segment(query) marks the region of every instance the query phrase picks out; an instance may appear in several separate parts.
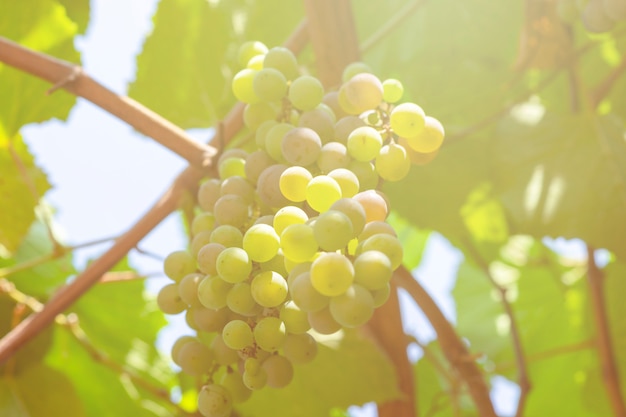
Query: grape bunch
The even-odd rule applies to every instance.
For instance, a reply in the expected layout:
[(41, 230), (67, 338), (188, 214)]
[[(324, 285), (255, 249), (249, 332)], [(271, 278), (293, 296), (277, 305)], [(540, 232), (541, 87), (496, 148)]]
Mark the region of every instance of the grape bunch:
[(185, 373), (199, 377), (203, 384), (198, 396), (198, 410), (206, 417), (229, 417), (234, 404), (247, 400), (253, 392), (267, 386), (281, 389), (292, 380), (295, 365), (311, 362), (317, 353), (316, 334), (332, 334), (342, 329), (363, 326), (389, 297), (392, 272), (402, 264), (403, 250), (394, 230), (386, 221), (390, 209), (387, 197), (377, 189), (382, 181), (399, 181), (407, 175), (412, 163), (423, 164), (433, 159), (444, 139), (443, 125), (412, 102), (398, 104), (403, 94), (403, 85), (393, 78), (381, 82), (363, 62), (349, 65), (343, 73), (344, 83), (337, 91), (327, 91), (315, 77), (302, 74), (295, 57), (287, 48), (277, 47), (269, 49), (257, 41), (242, 45), (239, 56), (243, 69), (236, 74), (231, 84), (234, 95), (245, 104), (244, 123), (253, 134), (254, 150), (228, 149), (218, 159), (219, 178), (208, 179), (200, 185), (197, 197), (199, 209), (191, 224), (190, 249), (172, 252), (164, 261), (164, 272), (173, 282), (160, 289), (156, 302), (166, 314), (186, 313), (187, 323), (197, 334), (176, 339), (170, 354)]
[(598, 33), (608, 32), (612, 30), (618, 22), (626, 21), (626, 0), (559, 0), (557, 7), (559, 14), (564, 21), (572, 21), (576, 16), (580, 15), (584, 26), (589, 32)]

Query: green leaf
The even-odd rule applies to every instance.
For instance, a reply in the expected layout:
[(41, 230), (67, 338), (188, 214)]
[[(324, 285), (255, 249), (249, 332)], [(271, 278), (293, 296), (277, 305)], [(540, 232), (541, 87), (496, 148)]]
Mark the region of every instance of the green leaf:
[(419, 230), (403, 219), (394, 212), (393, 211), (387, 219), (387, 222), (392, 225), (397, 234), (403, 248), (403, 264), (407, 269), (412, 270), (420, 264), (427, 242), (430, 236), (430, 231)]
[(87, 28), (89, 22), (90, 12), (90, 4), (89, 0), (57, 0), (65, 7), (67, 16), (75, 22), (78, 26), (78, 33), (84, 34)]
[(257, 417), (287, 417), (327, 416), (334, 407), (345, 408), (351, 405), (359, 405), (371, 401), (382, 402), (396, 398), (400, 395), (397, 386), (393, 366), (388, 358), (375, 346), (369, 341), (352, 332), (346, 332), (344, 338), (324, 341), (318, 345), (318, 355), (312, 363), (304, 365), (296, 365), (293, 381), (285, 388), (277, 390), (268, 388), (254, 395), (247, 401), (236, 408), (242, 417), (252, 416)]
[[(624, 318), (626, 315), (626, 306), (622, 297), (626, 292), (626, 264), (620, 261), (611, 263), (604, 269), (605, 278), (603, 281), (604, 286), (605, 308), (608, 318), (608, 322), (615, 359), (618, 366), (618, 371), (622, 381), (626, 379), (626, 322)], [(626, 385), (622, 384), (622, 396), (626, 397)], [(598, 372), (596, 376), (602, 385), (603, 384), (601, 372)]]

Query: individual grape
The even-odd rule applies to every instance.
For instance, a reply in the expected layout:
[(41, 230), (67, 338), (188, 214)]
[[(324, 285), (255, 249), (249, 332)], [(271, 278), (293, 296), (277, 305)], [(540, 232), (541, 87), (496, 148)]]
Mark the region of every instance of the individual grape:
[(307, 313), (312, 311), (316, 311), (321, 309), (328, 305), (330, 299), (316, 290), (311, 282), (311, 276), (309, 270), (298, 275), (294, 278), (292, 283), (289, 287), (289, 291), (292, 299), (299, 309)]
[(417, 136), (425, 126), (425, 114), (422, 108), (416, 104), (407, 102), (398, 105), (390, 112), (390, 125), (393, 131), (399, 136), (408, 138)]
[(348, 165), (347, 169), (353, 172), (357, 177), (359, 181), (360, 190), (366, 190), (373, 189), (377, 187), (379, 181), (379, 177), (374, 166), (371, 162), (365, 162), (353, 160)]
[(362, 62), (353, 62), (345, 67), (342, 73), (342, 80), (344, 83), (349, 81), (353, 77), (358, 74), (363, 73), (371, 73), (372, 71), (370, 67), (366, 64)]
[(205, 308), (202, 306), (198, 307), (188, 307), (186, 311), (184, 313), (184, 318), (185, 322), (189, 328), (197, 331), (200, 329), (199, 328), (193, 316), (193, 310), (196, 308)]
[(276, 161), (280, 163), (285, 163), (286, 160), (283, 154), (282, 145), (284, 136), (295, 127), (289, 123), (280, 123), (270, 128), (267, 133), (265, 139), (265, 148), (268, 154)]
[(406, 151), (403, 147), (393, 142), (382, 147), (376, 159), (375, 164), (376, 169), (380, 177), (387, 181), (392, 182), (399, 181), (406, 177), (410, 171), (411, 163)]
[(372, 296), (374, 301), (374, 307), (377, 308), (383, 305), (389, 299), (391, 291), (391, 287), (389, 283), (379, 289), (371, 291)]
[(227, 389), (220, 385), (213, 384), (203, 386), (198, 395), (198, 411), (205, 417), (226, 417), (230, 416), (232, 409), (232, 400), (231, 395)]
[(263, 69), (263, 67), (264, 55), (256, 55), (251, 58), (248, 62), (246, 66), (246, 68), (252, 69), (255, 70), (259, 70)]
[(353, 172), (347, 169), (343, 168), (336, 168), (328, 173), (327, 175), (335, 180), (339, 185), (341, 189), (342, 197), (349, 198), (353, 196), (359, 192), (359, 188), (360, 186), (358, 178)]
[(246, 177), (253, 185), (257, 184), (258, 179), (262, 172), (274, 164), (276, 162), (263, 150), (259, 149), (249, 155), (245, 162), (245, 171)]
[(361, 233), (364, 228), (366, 220), (366, 214), (362, 205), (357, 201), (351, 198), (343, 198), (338, 200), (331, 206), (329, 210), (335, 210), (343, 213), (349, 218), (352, 225), (353, 232), (351, 238), (355, 238)]
[(321, 83), (317, 78), (307, 75), (302, 75), (292, 82), (289, 88), (288, 97), (293, 106), (299, 110), (305, 111), (314, 109), (321, 103), (324, 95), (324, 89)]
[(322, 103), (318, 105), (315, 109), (303, 112), (300, 116), (297, 124), (300, 127), (305, 127), (314, 130), (319, 136), (322, 143), (326, 143), (334, 139), (335, 130), (332, 110)]
[(242, 379), (245, 386), (251, 390), (257, 390), (261, 389), (266, 385), (267, 381), (267, 374), (265, 370), (260, 368), (255, 372), (244, 371)]
[(221, 333), (216, 334), (211, 343), (210, 347), (214, 355), (215, 360), (217, 364), (224, 366), (232, 365), (239, 361), (239, 356), (236, 350), (232, 349), (226, 345)]
[(227, 295), (232, 286), (232, 284), (226, 282), (217, 276), (207, 276), (198, 284), (198, 297), (202, 305), (207, 308), (215, 309), (215, 310), (223, 308), (227, 305)]
[(322, 146), (316, 164), (322, 173), (328, 173), (335, 169), (342, 168), (346, 168), (352, 159), (347, 152), (347, 148), (342, 143), (336, 142), (329, 142)]
[(236, 319), (231, 321), (225, 325), (222, 331), (222, 337), (225, 345), (234, 350), (241, 350), (248, 346), (252, 345), (254, 341), (252, 329), (250, 327), (245, 321)]
[(364, 162), (372, 160), (378, 155), (383, 143), (382, 137), (378, 131), (372, 127), (368, 126), (364, 126), (356, 129), (348, 136), (347, 143), (347, 149), (350, 156), (356, 160)]
[(584, 25), (587, 30), (594, 33), (601, 33), (611, 31), (615, 25), (615, 21), (610, 18), (605, 9), (601, 0), (592, 0), (594, 1), (589, 1), (582, 11), (581, 17)]
[(242, 247), (243, 235), (239, 229), (231, 225), (220, 225), (213, 230), (210, 235), (210, 239), (209, 243), (217, 243), (222, 245), (227, 248), (230, 247)]
[(626, 1), (622, 0), (603, 0), (602, 2), (605, 12), (609, 18), (616, 22), (626, 20)]
[(236, 195), (243, 199), (244, 203), (248, 205), (253, 204), (255, 197), (255, 188), (251, 185), (249, 181), (242, 177), (238, 176), (233, 176), (224, 180), (221, 185), (220, 192), (221, 196), (232, 195)]
[(176, 340), (172, 346), (170, 351), (170, 355), (174, 363), (180, 366), (179, 357), (179, 353), (181, 349), (185, 344), (198, 341), (196, 337), (187, 335), (183, 335)]
[(372, 221), (384, 221), (387, 217), (389, 213), (388, 205), (386, 200), (383, 196), (381, 192), (374, 190), (368, 190), (357, 194), (353, 198), (363, 206), (366, 214), (366, 222), (368, 223)]
[(195, 235), (192, 239), (190, 245), (190, 251), (191, 255), (197, 259), (197, 256), (201, 248), (205, 245), (211, 242), (211, 236), (213, 232), (206, 231), (202, 231)]
[(338, 120), (335, 125), (335, 139), (342, 144), (346, 144), (349, 136), (354, 130), (360, 127), (366, 126), (365, 122), (360, 118), (353, 115), (349, 115)]
[(285, 357), (295, 364), (305, 364), (311, 362), (317, 354), (317, 343), (311, 335), (307, 333), (301, 334), (289, 334), (286, 339), (283, 346), (283, 352)]
[(333, 252), (328, 253), (322, 253), (318, 258), (314, 260), (311, 266), (310, 278), (313, 286), (317, 291), (324, 295), (332, 297), (342, 294), (352, 283), (354, 279), (354, 269), (352, 264), (348, 258), (341, 254)]
[(393, 274), (392, 264), (388, 257), (382, 252), (375, 250), (369, 250), (361, 253), (354, 261), (355, 277), (355, 282), (370, 290), (376, 290), (382, 288), (388, 284)]
[(245, 126), (252, 131), (255, 131), (263, 122), (275, 120), (278, 116), (278, 109), (274, 106), (265, 102), (258, 102), (256, 103), (247, 104), (244, 109), (243, 118)]
[(245, 177), (245, 158), (233, 157), (225, 158), (224, 161), (218, 164), (218, 172), (220, 179), (224, 180), (225, 179), (234, 176), (238, 176)]
[(241, 229), (247, 222), (249, 218), (249, 207), (243, 198), (237, 195), (229, 194), (219, 198), (215, 204), (214, 209), (214, 214), (217, 222), (222, 225), (230, 225)]
[(191, 234), (195, 235), (203, 231), (212, 231), (215, 226), (215, 218), (212, 213), (205, 212), (195, 215), (191, 225)]
[(266, 214), (259, 217), (255, 220), (254, 224), (263, 224), (271, 226), (273, 225), (274, 214)]
[(267, 385), (273, 388), (284, 388), (292, 381), (294, 372), (292, 363), (285, 357), (281, 355), (272, 355), (262, 362), (262, 369), (267, 373)]
[(387, 79), (382, 82), (383, 92), (383, 100), (388, 103), (396, 103), (401, 99), (404, 92), (404, 88), (402, 83), (396, 79)]
[(439, 149), (444, 139), (445, 132), (441, 123), (436, 119), (426, 115), (424, 128), (417, 136), (411, 137), (407, 137), (406, 140), (410, 148), (421, 153), (430, 153)]
[(330, 108), (334, 114), (336, 118), (341, 118), (347, 116), (347, 114), (341, 107), (338, 100), (338, 91), (330, 91), (325, 94), (322, 102)]
[(225, 308), (218, 309), (218, 310), (202, 307), (192, 309), (192, 313), (193, 319), (199, 330), (206, 332), (220, 332), (228, 321), (229, 315), (229, 310)]
[(301, 263), (296, 263), (292, 264), (290, 268), (288, 269), (289, 273), (287, 279), (290, 291), (291, 292), (293, 282), (297, 276), (305, 272), (310, 272), (310, 267), (313, 262), (303, 262)]
[[(256, 130), (255, 135), (255, 142), (259, 150), (266, 150), (266, 143), (267, 135), (270, 129), (280, 123), (275, 120), (267, 120), (260, 124)], [(273, 159), (270, 165), (274, 163)]]
[(276, 101), (280, 101), (284, 96), (285, 98), (288, 89), (287, 80), (281, 72), (273, 68), (264, 68), (256, 73), (253, 82), (253, 88), (256, 95), (261, 100), (269, 102)]
[(354, 75), (350, 80), (345, 83), (343, 87), (345, 90), (346, 98), (356, 110), (359, 113), (375, 109), (383, 101), (383, 86), (379, 79), (373, 74), (364, 72)]
[(285, 325), (285, 328), (288, 333), (297, 334), (303, 333), (309, 330), (310, 326), (307, 313), (299, 308), (297, 304), (291, 300), (282, 305), (280, 311), (279, 316)]
[(335, 320), (328, 307), (326, 307), (317, 311), (308, 313), (308, 320), (312, 328), (318, 333), (325, 335), (329, 335), (335, 333), (342, 329), (342, 325)]
[(244, 159), (244, 160), (248, 157), (248, 153), (246, 150), (239, 148), (231, 148), (223, 151), (219, 156), (217, 162), (218, 166), (222, 164), (227, 159), (233, 158)]
[(280, 239), (273, 227), (265, 224), (256, 224), (249, 228), (244, 235), (243, 240), (243, 248), (248, 254), (251, 260), (255, 262), (266, 262), (273, 258), (278, 252), (280, 244)]
[(341, 193), (341, 189), (338, 183), (331, 177), (324, 175), (320, 175), (311, 179), (308, 184), (306, 190), (306, 201), (310, 206), (310, 207), (319, 212), (324, 212), (336, 201), (342, 197)]
[(241, 374), (228, 369), (225, 374), (221, 377), (220, 383), (231, 395), (234, 404), (236, 404), (244, 402), (250, 398), (252, 391), (246, 387), (243, 381)]
[(217, 179), (211, 179), (206, 181), (201, 184), (198, 190), (197, 197), (198, 203), (201, 209), (208, 212), (212, 212), (214, 204), (220, 196), (221, 181)]
[(253, 332), (255, 341), (260, 348), (267, 352), (274, 352), (281, 348), (286, 338), (286, 326), (281, 319), (274, 317), (265, 317), (257, 322)]
[(255, 103), (259, 101), (259, 97), (255, 94), (253, 86), (253, 81), (258, 71), (246, 68), (239, 71), (234, 77), (232, 81), (232, 89), (233, 93), (238, 100), (245, 103)]
[(265, 271), (256, 275), (251, 282), (251, 289), (252, 295), (256, 302), (262, 306), (267, 308), (276, 307), (283, 303), (288, 293), (287, 283), (283, 277), (278, 273), (274, 271)]
[(390, 260), (392, 270), (397, 269), (402, 263), (403, 251), (401, 242), (394, 236), (387, 234), (375, 234), (363, 242), (361, 249), (361, 253), (363, 253), (371, 250), (383, 252)]
[(178, 363), (182, 370), (184, 372), (189, 375), (198, 376), (209, 372), (213, 364), (214, 359), (213, 354), (209, 348), (199, 341), (195, 340), (184, 344), (177, 353)]
[(282, 232), (280, 237), (281, 241), (281, 248), (285, 257), (297, 262), (305, 262), (309, 260), (314, 256), (318, 249), (318, 245), (314, 235), (313, 229), (309, 225), (303, 224), (293, 224), (286, 227)]
[(181, 250), (170, 253), (165, 259), (163, 265), (163, 269), (166, 276), (175, 281), (178, 282), (187, 275), (196, 271), (196, 263), (194, 258), (186, 251)]
[(338, 103), (343, 112), (350, 115), (360, 115), (359, 108), (352, 104), (352, 103), (348, 98), (346, 92), (345, 85), (340, 88), (338, 95)]
[(289, 49), (282, 47), (273, 47), (265, 54), (265, 58), (263, 64), (264, 68), (273, 68), (279, 70), (284, 75), (287, 80), (293, 80), (298, 76), (299, 72), (297, 61), (293, 53)]
[(330, 300), (329, 309), (332, 315), (336, 321), (345, 327), (351, 328), (363, 325), (372, 317), (374, 309), (374, 300), (370, 292), (365, 288), (358, 284), (353, 284), (342, 294)]
[(216, 268), (220, 278), (229, 283), (237, 283), (246, 280), (249, 276), (252, 270), (252, 266), (250, 258), (245, 250), (237, 247), (231, 247), (223, 250), (218, 256), (216, 262)]
[(247, 41), (240, 46), (238, 50), (238, 62), (241, 67), (246, 67), (252, 58), (259, 55), (263, 56), (268, 52), (268, 48), (262, 42), (256, 41)]
[(182, 313), (187, 307), (187, 303), (184, 302), (179, 295), (178, 286), (176, 283), (171, 283), (161, 288), (157, 296), (157, 304), (160, 309), (163, 313), (172, 315)]
[(279, 180), (279, 187), (282, 194), (289, 200), (295, 202), (303, 202), (306, 198), (306, 188), (309, 182), (312, 178), (312, 174), (306, 168), (299, 166), (291, 166), (282, 173)]
[(196, 273), (192, 273), (187, 275), (182, 279), (178, 285), (178, 289), (181, 300), (191, 307), (197, 307), (202, 306), (200, 302), (197, 295), (197, 289), (200, 281), (204, 278), (203, 274)]
[(278, 273), (285, 278), (288, 274), (285, 265), (285, 258), (280, 249), (277, 254), (270, 261), (264, 262), (260, 264), (260, 270), (264, 272), (267, 271), (273, 271)]
[(422, 153), (416, 151), (410, 147), (406, 138), (399, 138), (398, 143), (405, 148), (409, 157), (410, 161), (415, 165), (424, 165), (430, 162), (438, 155), (439, 149), (429, 153)]
[(234, 285), (229, 291), (226, 298), (227, 306), (233, 312), (246, 316), (253, 312), (257, 305), (253, 297), (252, 298), (251, 288), (249, 284), (245, 282), (241, 282)]
[(273, 165), (266, 169), (260, 176), (257, 183), (257, 192), (261, 201), (269, 207), (283, 207), (289, 204), (289, 200), (284, 197), (280, 190), (280, 178), (283, 172), (287, 169), (287, 165)]
[(249, 373), (251, 374), (255, 374), (260, 370), (261, 366), (261, 360), (257, 357), (249, 357), (245, 359), (244, 364), (244, 371)]
[(313, 164), (317, 159), (321, 150), (321, 140), (318, 134), (312, 129), (305, 127), (298, 127), (290, 130), (283, 137), (281, 146), (283, 158), (292, 165), (307, 166)]
[(326, 251), (334, 251), (345, 248), (353, 236), (353, 227), (349, 217), (339, 211), (333, 210), (329, 210), (319, 215), (313, 227), (314, 236), (318, 243), (319, 247)]
[(304, 224), (308, 220), (308, 216), (303, 210), (298, 207), (292, 206), (285, 206), (278, 210), (274, 216), (273, 221), (273, 226), (277, 234), (282, 235), (285, 228), (293, 224)]
[(361, 242), (365, 241), (369, 237), (379, 233), (388, 234), (392, 236), (397, 237), (396, 233), (392, 226), (388, 223), (384, 221), (373, 221), (366, 224), (362, 232), (359, 234), (358, 239)]

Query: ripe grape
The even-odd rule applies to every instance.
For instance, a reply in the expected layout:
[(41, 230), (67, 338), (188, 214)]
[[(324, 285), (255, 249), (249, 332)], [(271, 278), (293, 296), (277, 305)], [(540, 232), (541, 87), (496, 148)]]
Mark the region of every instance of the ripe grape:
[(252, 266), (250, 258), (245, 250), (237, 247), (231, 247), (223, 250), (218, 256), (216, 262), (216, 267), (219, 277), (225, 281), (231, 283), (237, 283), (246, 280), (249, 276), (252, 270)]
[(222, 337), (225, 345), (234, 350), (241, 350), (248, 346), (252, 345), (254, 341), (252, 329), (250, 327), (245, 321), (236, 319), (231, 321), (225, 325), (222, 331)]
[(230, 247), (242, 247), (243, 237), (241, 231), (237, 228), (231, 225), (220, 225), (213, 230), (210, 235), (209, 243), (215, 243), (220, 244), (227, 248)]
[(286, 338), (286, 328), (285, 324), (281, 319), (274, 317), (265, 317), (257, 322), (253, 332), (255, 341), (260, 348), (267, 352), (274, 352), (281, 348)]
[(402, 264), (403, 251), (401, 242), (395, 237), (391, 235), (382, 233), (384, 234), (376, 234), (370, 237), (363, 242), (361, 247), (362, 253), (372, 250), (384, 253), (390, 259), (392, 271), (396, 269)]
[(294, 80), (289, 87), (288, 97), (294, 107), (304, 111), (311, 110), (317, 107), (322, 101), (324, 94), (324, 89), (321, 83), (317, 78), (307, 75), (303, 75)]
[(341, 189), (342, 197), (348, 198), (353, 196), (359, 192), (360, 183), (357, 176), (351, 171), (347, 169), (343, 168), (336, 168), (329, 172), (327, 175), (335, 180), (339, 185)]
[(368, 223), (372, 221), (384, 221), (389, 213), (388, 205), (381, 192), (373, 190), (368, 190), (354, 195), (353, 199), (359, 202), (363, 206), (366, 216), (366, 222)]
[(351, 238), (355, 238), (361, 233), (365, 226), (366, 220), (366, 212), (362, 205), (357, 201), (351, 198), (343, 198), (336, 201), (330, 208), (330, 210), (335, 210), (343, 213), (349, 218), (352, 225), (353, 232)]
[(253, 81), (258, 71), (252, 69), (246, 68), (239, 71), (234, 77), (232, 81), (232, 90), (236, 98), (240, 101), (246, 103), (255, 103), (259, 101), (259, 98), (254, 91), (253, 85)]
[(352, 283), (354, 279), (354, 269), (352, 264), (348, 258), (341, 254), (333, 252), (327, 252), (320, 255), (311, 265), (310, 277), (313, 287), (322, 294), (331, 297), (339, 295), (346, 291)]
[(296, 59), (294, 55), (289, 49), (282, 47), (273, 47), (265, 54), (265, 58), (263, 64), (264, 68), (274, 68), (281, 72), (287, 80), (294, 80), (298, 75), (299, 71)]
[(615, 21), (610, 18), (603, 6), (602, 0), (593, 0), (588, 2), (583, 10), (581, 15), (584, 26), (588, 31), (596, 33), (601, 33), (610, 31), (615, 25)]
[(328, 305), (329, 298), (315, 289), (311, 281), (311, 275), (309, 271), (306, 271), (296, 276), (289, 287), (290, 294), (292, 299), (299, 309), (305, 312), (317, 311)]
[(393, 273), (392, 264), (388, 257), (382, 252), (375, 250), (370, 250), (361, 253), (354, 261), (355, 277), (355, 282), (370, 290), (376, 290), (381, 288), (388, 284)]
[(163, 313), (172, 315), (182, 313), (187, 307), (187, 303), (182, 300), (179, 294), (178, 287), (177, 283), (173, 283), (165, 286), (161, 288), (157, 296), (157, 304), (160, 309)]
[(379, 177), (374, 166), (371, 162), (365, 162), (353, 160), (348, 165), (347, 169), (353, 172), (357, 176), (361, 190), (367, 190), (371, 189), (376, 188), (379, 182)]
[(210, 348), (214, 355), (215, 360), (219, 365), (226, 366), (231, 365), (239, 361), (239, 356), (236, 350), (232, 349), (226, 345), (224, 341), (222, 335), (221, 331), (216, 334), (211, 343)]
[(315, 238), (313, 230), (311, 226), (304, 224), (291, 224), (284, 229), (281, 234), (280, 239), (281, 248), (285, 257), (296, 262), (305, 262), (309, 260), (314, 256), (318, 249), (318, 244)]
[(233, 312), (246, 316), (253, 312), (257, 306), (256, 302), (252, 296), (250, 284), (245, 282), (241, 282), (234, 285), (228, 292), (226, 300), (227, 306)]
[(372, 71), (370, 67), (366, 64), (362, 62), (353, 62), (345, 67), (342, 74), (342, 80), (344, 83), (352, 79), (356, 75), (362, 73), (371, 73)]
[(165, 258), (163, 266), (164, 272), (169, 278), (177, 282), (187, 275), (196, 271), (196, 263), (193, 257), (186, 251), (176, 251), (171, 253)]
[(417, 136), (425, 126), (425, 114), (422, 108), (416, 104), (407, 102), (398, 105), (390, 112), (390, 124), (393, 131), (399, 136), (408, 138)]
[(391, 143), (382, 147), (376, 159), (375, 164), (376, 169), (380, 177), (387, 181), (393, 182), (401, 180), (408, 175), (411, 166), (411, 162), (404, 147), (394, 143)]
[(326, 251), (334, 251), (345, 248), (353, 236), (353, 227), (349, 217), (339, 211), (333, 210), (329, 210), (319, 215), (313, 226), (314, 236), (318, 243), (319, 247)]
[(336, 201), (342, 197), (341, 188), (337, 182), (331, 177), (324, 175), (320, 175), (311, 179), (308, 184), (306, 190), (306, 200), (310, 207), (319, 212), (323, 212), (329, 209), (330, 206)]
[(268, 52), (268, 48), (262, 42), (256, 41), (249, 41), (244, 43), (239, 47), (238, 52), (238, 62), (241, 67), (246, 67), (251, 59), (256, 56), (263, 55)]
[(244, 124), (251, 130), (256, 130), (263, 122), (275, 120), (278, 115), (278, 109), (274, 106), (265, 102), (259, 102), (245, 105), (243, 116)]
[(364, 324), (372, 317), (374, 309), (374, 300), (370, 292), (365, 288), (358, 284), (353, 284), (342, 294), (330, 300), (329, 309), (334, 319), (343, 326), (350, 328), (359, 326)]
[(297, 334), (303, 333), (309, 330), (310, 326), (307, 313), (299, 308), (297, 304), (292, 299), (283, 305), (280, 310), (279, 317), (285, 325), (285, 328), (288, 333)]
[(330, 311), (328, 306), (323, 309), (308, 313), (308, 320), (312, 328), (317, 332), (321, 334), (328, 335), (335, 333), (341, 329), (342, 325), (335, 320)]
[(201, 375), (209, 371), (212, 365), (214, 360), (212, 351), (205, 345), (199, 341), (195, 340), (188, 342), (181, 346), (177, 353), (178, 362), (177, 362), (184, 372), (190, 375)]
[(216, 310), (225, 307), (227, 303), (227, 295), (232, 286), (232, 284), (226, 282), (218, 276), (207, 276), (198, 284), (198, 296), (199, 300), (204, 307), (214, 309)]
[(192, 236), (197, 234), (203, 231), (212, 231), (215, 226), (215, 218), (212, 213), (205, 212), (195, 215), (191, 225), (191, 232)]
[(224, 225), (231, 225), (237, 228), (242, 228), (249, 218), (249, 206), (242, 197), (232, 194), (221, 196), (216, 202), (213, 210), (217, 223)]
[(317, 159), (321, 150), (321, 140), (318, 134), (312, 129), (305, 127), (298, 127), (290, 130), (283, 137), (281, 146), (283, 158), (292, 165), (307, 166), (313, 164)]
[(229, 310), (225, 308), (218, 309), (218, 310), (202, 307), (192, 309), (193, 319), (199, 330), (206, 332), (221, 332), (229, 317)]
[(266, 385), (267, 381), (267, 374), (265, 370), (260, 368), (255, 371), (257, 372), (244, 371), (242, 379), (245, 386), (251, 390), (258, 390), (262, 388)]
[(445, 133), (442, 124), (436, 119), (426, 115), (424, 128), (417, 136), (411, 137), (407, 137), (406, 140), (410, 148), (421, 153), (430, 153), (438, 150), (442, 143), (443, 142)]
[(273, 226), (277, 234), (282, 235), (285, 228), (293, 224), (304, 224), (308, 219), (307, 214), (301, 209), (297, 207), (293, 206), (285, 206), (277, 211), (273, 218)]
[(269, 102), (281, 100), (286, 94), (288, 89), (287, 80), (281, 72), (273, 68), (265, 68), (255, 73), (253, 84), (253, 88), (254, 92), (259, 99)]
[(284, 388), (292, 381), (294, 372), (292, 363), (285, 356), (279, 355), (272, 355), (262, 362), (262, 369), (267, 373), (267, 385), (273, 388)]
[(218, 171), (220, 179), (224, 180), (225, 179), (234, 176), (238, 176), (245, 177), (245, 158), (235, 157), (230, 157), (225, 159), (220, 163), (218, 165)]
[(244, 171), (247, 179), (254, 185), (256, 185), (259, 177), (264, 170), (268, 168), (276, 162), (264, 151), (264, 150), (260, 149), (254, 152), (253, 152), (246, 158), (245, 163)]
[(198, 395), (198, 409), (204, 417), (226, 417), (230, 416), (232, 409), (232, 399), (231, 395), (227, 389), (220, 385), (211, 384), (203, 386)]
[(185, 344), (192, 342), (197, 341), (197, 338), (192, 336), (187, 335), (183, 335), (176, 340), (172, 346), (170, 351), (171, 357), (174, 362), (175, 363), (180, 366), (178, 356), (181, 349)]
[(280, 183), (280, 177), (287, 167), (284, 165), (273, 165), (263, 171), (259, 177), (257, 184), (257, 191), (262, 202), (270, 207), (282, 207), (288, 205), (289, 201), (283, 195), (280, 190), (279, 181)]
[(377, 156), (382, 146), (383, 141), (379, 132), (371, 126), (363, 126), (352, 131), (347, 140), (347, 147), (349, 155), (356, 160), (364, 162), (372, 160)]
[(402, 84), (399, 80), (393, 79), (388, 79), (382, 82), (383, 92), (383, 100), (388, 103), (395, 103), (401, 99), (404, 92), (404, 88)]
[(360, 118), (353, 115), (349, 115), (338, 120), (335, 125), (335, 139), (342, 144), (346, 144), (349, 136), (354, 130), (360, 127), (366, 126), (365, 122)]
[(301, 334), (289, 334), (285, 340), (283, 347), (283, 352), (285, 357), (295, 364), (303, 364), (311, 362), (317, 354), (317, 343), (313, 337), (308, 333), (303, 333)]
[(298, 126), (312, 129), (318, 134), (323, 144), (326, 143), (334, 139), (335, 131), (334, 127), (335, 123), (333, 119), (334, 113), (326, 105), (322, 103), (315, 108), (304, 112), (300, 116), (298, 122)]
[(364, 72), (355, 75), (347, 82), (344, 85), (346, 98), (359, 114), (368, 110), (374, 110), (383, 100), (383, 86), (379, 79), (373, 74)]
[(280, 239), (273, 227), (265, 224), (256, 224), (249, 228), (244, 235), (243, 240), (243, 248), (248, 254), (251, 260), (255, 262), (266, 262), (273, 258), (278, 252), (280, 243)]
[(283, 303), (287, 295), (288, 291), (287, 283), (283, 277), (278, 273), (274, 271), (265, 271), (256, 275), (251, 282), (251, 289), (252, 295), (256, 302), (262, 306), (269, 308), (278, 306)]
[(391, 291), (391, 287), (389, 283), (379, 289), (371, 291), (372, 296), (374, 300), (374, 307), (377, 308), (381, 306), (389, 299)]
[(233, 176), (226, 179), (221, 183), (220, 192), (221, 196), (230, 195), (236, 195), (243, 199), (244, 203), (247, 205), (253, 204), (255, 197), (255, 189), (253, 185), (251, 185), (249, 181), (242, 177), (238, 176)]
[(222, 377), (220, 381), (220, 385), (224, 387), (231, 395), (233, 403), (237, 404), (244, 402), (250, 398), (252, 391), (246, 387), (243, 381), (241, 374), (230, 369), (229, 368), (225, 374)]
[(178, 289), (181, 300), (191, 307), (197, 307), (202, 306), (197, 296), (197, 289), (200, 281), (204, 278), (203, 274), (196, 273), (192, 273), (187, 275), (182, 279), (178, 285)]
[(375, 234), (382, 233), (389, 234), (397, 238), (396, 232), (390, 224), (383, 221), (373, 221), (367, 223), (364, 228), (362, 232), (359, 234), (358, 239), (361, 242), (365, 241), (366, 239)]
[(191, 255), (197, 259), (197, 255), (202, 247), (211, 242), (211, 236), (213, 232), (203, 231), (193, 236), (190, 246)]
[(346, 168), (351, 161), (351, 157), (348, 155), (346, 146), (338, 142), (329, 142), (322, 146), (316, 164), (322, 173), (328, 173), (335, 169), (342, 168)]
[(303, 202), (306, 198), (306, 188), (309, 182), (312, 178), (312, 175), (308, 169), (300, 166), (291, 166), (282, 173), (279, 180), (279, 188), (283, 195), (289, 200), (295, 202)]

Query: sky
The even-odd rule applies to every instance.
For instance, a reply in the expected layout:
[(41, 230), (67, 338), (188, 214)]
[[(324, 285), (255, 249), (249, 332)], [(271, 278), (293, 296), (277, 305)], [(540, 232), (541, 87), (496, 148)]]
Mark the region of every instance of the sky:
[[(185, 161), (84, 99), (79, 99), (67, 122), (52, 121), (23, 128), (22, 133), (38, 164), (47, 174), (53, 189), (44, 197), (56, 210), (56, 220), (64, 232), (63, 241), (73, 245), (121, 234), (134, 224), (152, 205), (186, 166)], [(117, 93), (125, 94), (129, 83), (134, 77), (136, 56), (140, 51), (144, 39), (151, 29), (151, 17), (156, 8), (156, 0), (127, 1), (123, 0), (92, 0), (91, 22), (86, 35), (78, 39), (77, 46), (81, 52), (84, 68), (89, 75)], [(449, 292), (453, 285), (453, 277), (464, 256), (439, 235), (433, 234), (416, 273), (451, 321), (455, 318), (454, 304)], [(178, 214), (172, 214), (138, 245), (144, 251), (164, 257), (170, 252), (186, 247), (186, 239)], [(405, 330), (425, 343), (434, 338), (434, 332), (424, 317), (408, 298), (402, 295), (401, 300), (405, 317)], [(152, 257), (133, 252), (130, 256), (131, 263), (141, 273), (161, 275), (146, 281), (148, 291), (154, 294), (169, 281), (162, 276), (160, 262)], [(516, 385), (500, 378), (495, 381), (493, 394), (498, 413), (513, 415), (518, 393)], [(177, 336), (189, 332), (180, 314), (170, 318), (170, 324), (159, 336), (159, 347), (167, 352)], [(79, 268), (108, 248), (107, 244), (76, 252), (75, 258)], [(354, 417), (373, 416), (373, 405), (368, 407), (350, 409)], [(188, 132), (199, 141), (209, 136), (206, 129)], [(408, 352), (413, 361), (422, 355), (414, 345)]]

